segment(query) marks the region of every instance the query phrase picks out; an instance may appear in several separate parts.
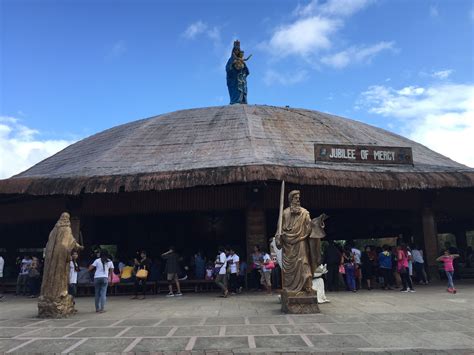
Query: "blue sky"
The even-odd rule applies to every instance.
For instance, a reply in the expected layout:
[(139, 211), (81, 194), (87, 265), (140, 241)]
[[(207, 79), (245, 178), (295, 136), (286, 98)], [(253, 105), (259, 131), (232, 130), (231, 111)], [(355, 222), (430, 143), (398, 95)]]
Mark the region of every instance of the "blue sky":
[(328, 112), (356, 119), (408, 136), (462, 163), (474, 166), (474, 79), (474, 2), (466, 0), (400, 0), (210, 1), (91, 1), (53, 1), (1, 0), (0, 178), (17, 173), (74, 141), (115, 125), (179, 109), (228, 104), (224, 66), (235, 38), (240, 39), (246, 54), (254, 54), (249, 61), (249, 104), (289, 105)]

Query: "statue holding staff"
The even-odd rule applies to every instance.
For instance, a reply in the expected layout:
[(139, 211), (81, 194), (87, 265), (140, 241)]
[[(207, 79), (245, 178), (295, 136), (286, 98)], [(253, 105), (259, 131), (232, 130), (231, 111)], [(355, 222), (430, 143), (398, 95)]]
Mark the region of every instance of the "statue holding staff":
[(311, 233), (311, 221), (309, 212), (300, 205), (300, 191), (294, 190), (287, 195), (291, 206), (283, 210), (281, 218), (281, 232), (276, 234), (276, 241), (277, 247), (282, 249), (282, 254), (283, 286), (285, 290), (292, 292), (310, 292), (312, 288), (312, 279), (309, 237)]
[(313, 280), (320, 262), (320, 239), (325, 236), (324, 223), (328, 216), (323, 214), (312, 220), (309, 211), (302, 207), (300, 203), (300, 191), (294, 190), (287, 194), (290, 206), (283, 210), (284, 198), (284, 182), (282, 182), (280, 201), (280, 212), (275, 240), (277, 248), (282, 250), (282, 276), (283, 290), (281, 299), (282, 303), (282, 311), (290, 313), (316, 313), (320, 311), (317, 305), (316, 291), (313, 287)]

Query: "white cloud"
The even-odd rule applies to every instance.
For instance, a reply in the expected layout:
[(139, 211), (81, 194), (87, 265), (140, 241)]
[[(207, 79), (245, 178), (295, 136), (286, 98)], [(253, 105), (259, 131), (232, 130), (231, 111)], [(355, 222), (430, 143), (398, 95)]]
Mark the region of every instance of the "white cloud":
[(54, 154), (73, 142), (64, 140), (42, 140), (38, 138), (39, 132), (20, 123), (18, 119), (11, 117), (0, 116), (0, 179), (10, 177), (23, 171), (42, 160)]
[(448, 69), (444, 70), (436, 71), (432, 73), (432, 77), (439, 79), (447, 79), (453, 72), (453, 70), (451, 69)]
[(362, 93), (358, 104), (366, 107), (369, 112), (393, 119), (401, 129), (403, 134), (456, 161), (474, 167), (474, 112), (474, 84), (442, 84), (424, 87), (410, 86), (398, 90), (384, 86), (372, 86)]
[(201, 35), (204, 35), (215, 42), (220, 41), (220, 29), (215, 26), (210, 26), (206, 23), (200, 20), (189, 25), (183, 33), (183, 37), (190, 40), (194, 39)]
[(278, 27), (268, 42), (264, 45), (270, 52), (275, 53), (279, 56), (286, 56), (294, 54), (304, 56), (314, 53), (322, 49), (326, 49), (331, 46), (330, 35), (336, 31), (341, 25), (341, 21), (318, 16), (303, 18), (298, 20), (293, 23)]
[(127, 49), (126, 42), (123, 40), (119, 40), (115, 42), (109, 50), (107, 56), (107, 57), (112, 58), (116, 58), (121, 56), (125, 53)]
[(415, 96), (422, 95), (425, 91), (425, 89), (421, 87), (412, 86), (408, 86), (396, 91), (397, 93), (398, 94), (402, 96)]
[(358, 11), (359, 11), (374, 1), (372, 0), (329, 0), (325, 2), (321, 3), (317, 0), (311, 0), (308, 4), (304, 5), (298, 5), (294, 11), (294, 15), (299, 16), (310, 16), (317, 13), (328, 16), (333, 16), (344, 17), (349, 16)]
[(335, 39), (337, 34), (344, 26), (348, 18), (376, 1), (377, 0), (329, 0), (325, 1), (313, 0), (305, 4), (300, 4), (294, 9), (292, 21), (274, 28), (269, 39), (260, 44), (260, 48), (264, 49), (271, 53), (273, 58), (280, 58), (292, 55), (302, 57), (311, 67), (320, 67), (321, 63), (334, 68), (342, 68), (354, 63), (369, 63), (375, 55), (387, 49), (394, 50), (394, 42), (382, 41), (368, 46), (356, 45), (350, 46), (346, 49), (335, 53), (333, 48), (337, 47)]
[(191, 24), (190, 24), (183, 34), (183, 36), (189, 39), (193, 39), (198, 35), (204, 33), (207, 29), (207, 24), (201, 21), (198, 21)]
[(277, 84), (287, 86), (293, 85), (300, 82), (305, 81), (308, 77), (308, 72), (305, 70), (299, 70), (295, 72), (291, 73), (283, 73), (272, 70), (267, 70), (264, 76), (264, 82), (267, 86), (271, 86)]
[(261, 47), (272, 53), (277, 53), (282, 56), (295, 55), (310, 59), (309, 56), (313, 56), (322, 50), (327, 50), (331, 48), (333, 43), (333, 37), (344, 25), (345, 18), (352, 15), (375, 1), (373, 0), (329, 0), (325, 2), (320, 2), (317, 0), (313, 0), (305, 5), (298, 5), (292, 13), (296, 18), (292, 22), (276, 27), (273, 32), (269, 40), (262, 43)]
[(349, 16), (361, 10), (370, 4), (374, 2), (373, 0), (329, 0), (321, 5), (320, 8), (321, 13), (334, 16)]
[(429, 12), (431, 17), (438, 17), (439, 15), (438, 7), (434, 5), (432, 5), (431, 7), (430, 5), (430, 9)]
[(370, 63), (375, 56), (382, 51), (387, 50), (394, 50), (394, 42), (387, 42), (383, 41), (378, 43), (371, 46), (354, 46), (340, 52), (324, 56), (321, 58), (321, 62), (327, 65), (338, 69), (343, 68), (350, 64), (359, 63)]

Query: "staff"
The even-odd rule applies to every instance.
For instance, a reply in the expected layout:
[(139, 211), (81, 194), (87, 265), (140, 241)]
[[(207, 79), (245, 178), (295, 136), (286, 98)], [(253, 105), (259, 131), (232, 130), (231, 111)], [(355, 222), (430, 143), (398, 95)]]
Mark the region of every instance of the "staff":
[[(279, 211), (279, 216), (277, 228), (277, 236), (279, 239), (282, 233), (282, 224), (283, 216), (284, 200), (284, 196), (285, 184), (284, 179), (281, 184), (280, 202)], [(279, 245), (279, 241), (278, 239), (278, 243)]]
[[(283, 213), (284, 203), (284, 198), (285, 184), (284, 180), (282, 180), (281, 187), (280, 197), (279, 216), (277, 228), (276, 241), (276, 245), (277, 247), (281, 246), (281, 242), (280, 240), (282, 232)], [(283, 266), (283, 263), (281, 263), (280, 268), (281, 271), (282, 289), (284, 289)], [(283, 249), (282, 251), (282, 255), (281, 259), (283, 260)]]

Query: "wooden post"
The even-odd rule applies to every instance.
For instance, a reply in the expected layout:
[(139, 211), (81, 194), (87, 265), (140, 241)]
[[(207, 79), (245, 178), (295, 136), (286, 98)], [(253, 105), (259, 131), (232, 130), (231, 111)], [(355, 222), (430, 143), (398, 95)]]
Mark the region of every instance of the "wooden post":
[(461, 253), (466, 252), (467, 246), (468, 248), (467, 241), (466, 230), (461, 226), (461, 227), (456, 229), (454, 235), (455, 233), (456, 242), (456, 246), (460, 254)]
[(71, 216), (70, 220), (71, 222), (71, 227), (72, 233), (77, 242), (81, 244), (81, 246), (83, 242), (80, 237), (80, 217), (78, 216)]
[(425, 262), (427, 266), (427, 271), (431, 277), (435, 279), (439, 279), (438, 264), (436, 260), (439, 252), (438, 247), (437, 229), (434, 212), (432, 208), (423, 208), (422, 215), (422, 219), (423, 235), (425, 250)]
[(266, 223), (265, 210), (262, 208), (253, 207), (249, 207), (246, 211), (246, 238), (247, 258), (250, 266), (252, 261), (251, 256), (254, 246), (258, 245), (268, 251), (269, 243), (267, 239), (266, 228)]

